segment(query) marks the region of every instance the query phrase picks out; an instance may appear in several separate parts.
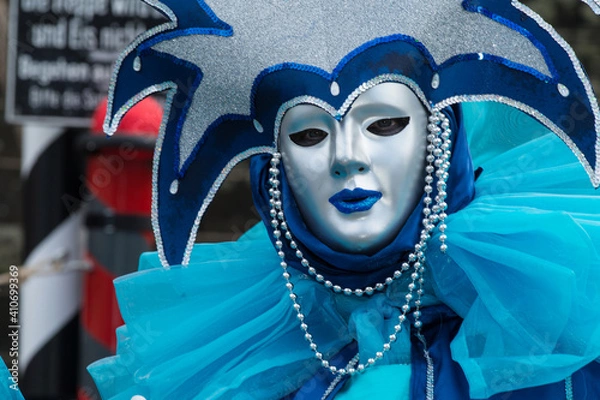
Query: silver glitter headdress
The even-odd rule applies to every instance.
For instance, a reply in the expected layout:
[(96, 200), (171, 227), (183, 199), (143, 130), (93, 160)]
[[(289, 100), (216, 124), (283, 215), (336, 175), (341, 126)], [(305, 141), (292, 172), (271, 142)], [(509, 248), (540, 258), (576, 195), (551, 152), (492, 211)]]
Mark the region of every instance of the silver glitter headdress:
[[(153, 185), (153, 224), (160, 256), (164, 265), (187, 264), (200, 220), (223, 180), (236, 163), (255, 154), (275, 152), (276, 127), (274, 119), (281, 104), (302, 95), (310, 95), (337, 109), (352, 101), (351, 95), (358, 86), (376, 77), (386, 77), (408, 84), (434, 111), (464, 101), (496, 101), (511, 105), (533, 116), (559, 136), (575, 153), (596, 187), (600, 186), (600, 111), (590, 83), (571, 47), (540, 17), (518, 1), (501, 0), (375, 1), (351, 0), (305, 0), (298, 2), (279, 0), (144, 0), (165, 15), (170, 21), (141, 36), (125, 50), (117, 62), (111, 85), (105, 131), (111, 135), (129, 108), (144, 97), (159, 91), (167, 91), (167, 108), (155, 155)], [(596, 1), (588, 0), (591, 7), (597, 6)]]

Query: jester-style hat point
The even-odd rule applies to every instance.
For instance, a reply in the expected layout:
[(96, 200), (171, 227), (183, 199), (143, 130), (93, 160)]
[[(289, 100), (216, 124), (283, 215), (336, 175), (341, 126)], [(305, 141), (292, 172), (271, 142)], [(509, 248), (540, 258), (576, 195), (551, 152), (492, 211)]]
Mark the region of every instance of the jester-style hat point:
[[(277, 152), (278, 125), (285, 110), (301, 102), (316, 103), (340, 120), (363, 88), (382, 82), (398, 82), (408, 85), (431, 112), (462, 102), (493, 101), (510, 105), (534, 117), (561, 138), (574, 152), (595, 187), (600, 186), (600, 110), (590, 82), (572, 49), (540, 16), (517, 0), (440, 0), (434, 1), (290, 0), (143, 0), (165, 15), (168, 21), (142, 35), (126, 49), (117, 61), (109, 93), (109, 105), (104, 128), (107, 134), (114, 133), (122, 117), (136, 103), (155, 92), (167, 92), (166, 111), (155, 153), (153, 184), (153, 223), (160, 257), (163, 265), (187, 264), (201, 218), (227, 174), (240, 161), (254, 155)], [(594, 0), (586, 0), (594, 11), (600, 14), (600, 5)]]

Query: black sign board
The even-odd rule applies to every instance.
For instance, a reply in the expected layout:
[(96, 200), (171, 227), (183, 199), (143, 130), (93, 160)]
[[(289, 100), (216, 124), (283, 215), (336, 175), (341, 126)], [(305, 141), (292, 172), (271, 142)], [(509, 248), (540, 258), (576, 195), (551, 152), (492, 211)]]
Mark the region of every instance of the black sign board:
[(112, 71), (113, 64), (120, 52), (142, 32), (165, 21), (162, 15), (140, 0), (10, 0), (10, 13), (9, 57), (6, 104), (6, 119), (14, 123), (49, 123), (62, 126), (89, 127), (89, 119), (98, 103), (106, 94)]

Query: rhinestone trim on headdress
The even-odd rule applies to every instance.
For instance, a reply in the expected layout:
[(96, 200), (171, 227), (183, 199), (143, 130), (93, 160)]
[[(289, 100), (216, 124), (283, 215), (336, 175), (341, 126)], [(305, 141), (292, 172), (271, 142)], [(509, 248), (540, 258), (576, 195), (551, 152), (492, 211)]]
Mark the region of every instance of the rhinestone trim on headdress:
[[(274, 143), (278, 143), (283, 118), (286, 112), (291, 108), (300, 104), (310, 104), (318, 106), (327, 111), (330, 115), (336, 119), (343, 118), (360, 94), (364, 93), (365, 91), (382, 83), (389, 82), (401, 83), (407, 86), (412, 90), (429, 112), (433, 111), (430, 104), (420, 87), (411, 79), (399, 74), (383, 74), (367, 81), (354, 90), (343, 103), (339, 110), (337, 110), (329, 104), (321, 99), (310, 96), (300, 96), (290, 100), (281, 105), (277, 113), (274, 128)], [(339, 88), (339, 84), (336, 86)]]
[[(569, 148), (577, 158), (582, 166), (588, 174), (593, 184), (600, 187), (600, 177), (595, 177), (594, 167), (587, 161), (585, 156), (568, 135), (550, 120), (537, 110), (525, 104), (504, 96), (490, 94), (488, 95), (472, 95), (454, 96), (434, 105), (433, 110), (439, 111), (452, 105), (470, 102), (480, 102), (489, 101), (496, 102), (508, 105), (525, 113), (536, 119), (544, 125), (560, 138)], [(596, 152), (600, 152), (600, 146), (597, 145)]]
[[(159, 259), (164, 268), (168, 268), (169, 264), (165, 256), (163, 245), (162, 236), (160, 233), (160, 228), (158, 214), (158, 176), (160, 156), (162, 151), (162, 146), (166, 132), (165, 132), (167, 124), (162, 121), (160, 131), (156, 142), (152, 165), (152, 188), (151, 217), (152, 227)], [(166, 90), (168, 94), (165, 103), (165, 108), (163, 116), (163, 120), (169, 117), (177, 87), (174, 83), (165, 83), (162, 90)]]
[[(581, 152), (574, 149), (574, 144), (569, 143), (565, 138), (567, 136), (564, 132), (560, 134), (556, 132), (569, 146), (576, 154), (590, 176), (592, 181), (595, 186), (600, 186), (600, 106), (594, 94), (593, 88), (574, 51), (570, 45), (562, 38), (554, 28), (528, 7), (516, 0), (512, 0), (511, 3), (514, 7), (536, 21), (538, 25), (551, 35), (554, 40), (560, 45), (567, 54), (579, 79), (583, 85), (589, 100), (594, 117), (596, 132), (595, 150), (596, 158), (596, 165), (591, 167), (591, 174), (588, 166), (589, 164)], [(600, 7), (596, 0), (585, 0), (596, 13), (600, 13)], [(594, 1), (597, 6), (593, 6), (589, 1)]]
[[(109, 87), (112, 94), (117, 82), (119, 73), (124, 59), (131, 53), (136, 50), (138, 46), (148, 39), (162, 33), (176, 28), (178, 24), (177, 16), (173, 13), (171, 9), (158, 0), (144, 0), (147, 4), (163, 13), (170, 20), (145, 32), (139, 36), (128, 46), (121, 53), (115, 62)], [(161, 85), (154, 85), (141, 92), (124, 106), (119, 109), (117, 113), (110, 119), (113, 108), (114, 95), (108, 96), (106, 117), (103, 127), (104, 132), (109, 136), (116, 132), (122, 116), (128, 112), (135, 104), (151, 94), (160, 92), (166, 89), (161, 89)], [(136, 57), (134, 64), (134, 70), (137, 72), (141, 71), (142, 66), (139, 57)], [(166, 105), (170, 109), (172, 100)], [(166, 111), (164, 115), (169, 115)]]

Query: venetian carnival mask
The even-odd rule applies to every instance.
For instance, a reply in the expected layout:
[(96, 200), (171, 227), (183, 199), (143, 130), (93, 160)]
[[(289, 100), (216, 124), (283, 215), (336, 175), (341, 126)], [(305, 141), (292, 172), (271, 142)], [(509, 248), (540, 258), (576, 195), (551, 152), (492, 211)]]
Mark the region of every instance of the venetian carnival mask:
[(287, 110), (282, 121), (279, 142), (286, 174), (297, 204), (306, 223), (316, 236), (333, 249), (349, 252), (369, 253), (380, 249), (395, 237), (421, 197), (426, 152), (427, 112), (417, 96), (405, 85), (390, 82), (380, 84), (359, 95), (343, 118), (338, 120), (325, 109), (313, 104), (299, 104)]

